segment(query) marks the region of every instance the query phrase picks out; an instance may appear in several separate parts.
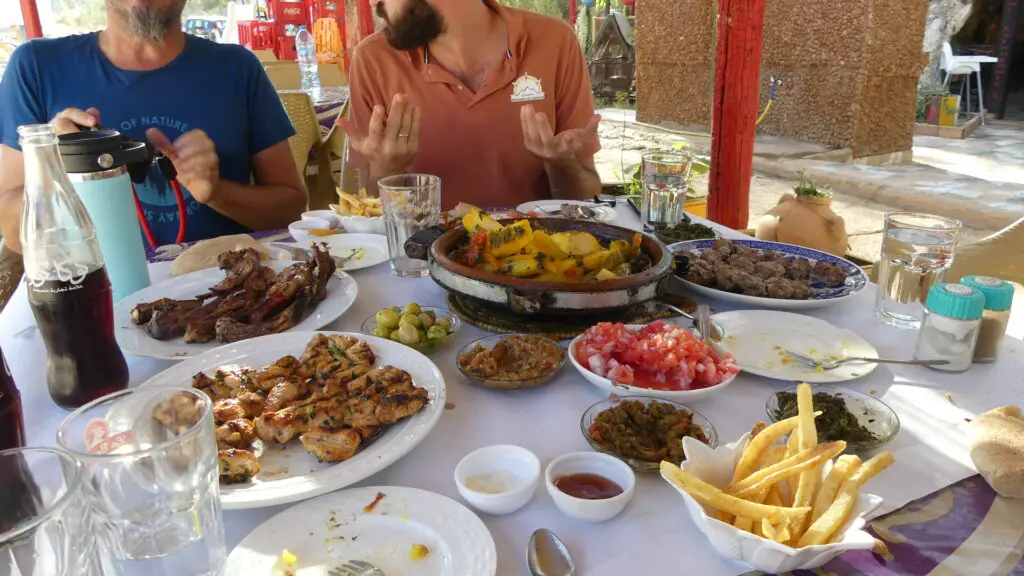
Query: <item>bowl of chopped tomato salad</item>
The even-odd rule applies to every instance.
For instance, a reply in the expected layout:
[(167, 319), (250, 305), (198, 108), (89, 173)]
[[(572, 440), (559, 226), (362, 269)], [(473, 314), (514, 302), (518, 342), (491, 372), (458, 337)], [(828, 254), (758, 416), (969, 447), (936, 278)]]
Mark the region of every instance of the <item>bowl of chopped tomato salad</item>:
[(646, 395), (674, 401), (693, 400), (715, 392), (731, 383), (740, 370), (731, 354), (715, 343), (710, 346), (688, 329), (677, 325), (658, 321), (644, 326), (603, 322), (592, 327), (572, 341), (569, 355), (573, 364), (588, 381), (597, 386), (620, 395)]

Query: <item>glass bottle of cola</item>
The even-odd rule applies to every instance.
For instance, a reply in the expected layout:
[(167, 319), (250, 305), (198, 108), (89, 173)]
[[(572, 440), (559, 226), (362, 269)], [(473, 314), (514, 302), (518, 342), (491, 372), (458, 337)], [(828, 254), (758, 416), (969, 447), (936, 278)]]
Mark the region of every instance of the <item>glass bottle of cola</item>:
[(92, 221), (69, 180), (58, 150), (58, 140), (54, 127), (47, 125), (29, 125), (18, 128), (25, 166), (25, 196), (20, 231), (28, 298), (47, 350), (47, 382), (51, 398), (65, 409), (78, 407), (94, 399), (127, 387), (129, 375), (125, 359), (114, 337), (112, 290)]

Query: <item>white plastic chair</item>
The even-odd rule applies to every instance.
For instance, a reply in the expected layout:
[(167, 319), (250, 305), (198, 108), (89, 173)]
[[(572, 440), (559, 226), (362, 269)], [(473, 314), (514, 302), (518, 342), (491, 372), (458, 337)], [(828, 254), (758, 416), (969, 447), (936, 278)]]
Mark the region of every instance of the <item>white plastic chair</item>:
[(956, 56), (953, 53), (952, 48), (949, 42), (943, 42), (940, 67), (945, 73), (943, 86), (948, 87), (953, 76), (962, 75), (967, 75), (967, 81), (961, 85), (961, 98), (966, 88), (967, 108), (967, 113), (971, 112), (970, 81), (970, 75), (975, 74), (977, 78), (978, 100), (978, 107), (982, 124), (986, 124), (980, 62), (973, 58)]

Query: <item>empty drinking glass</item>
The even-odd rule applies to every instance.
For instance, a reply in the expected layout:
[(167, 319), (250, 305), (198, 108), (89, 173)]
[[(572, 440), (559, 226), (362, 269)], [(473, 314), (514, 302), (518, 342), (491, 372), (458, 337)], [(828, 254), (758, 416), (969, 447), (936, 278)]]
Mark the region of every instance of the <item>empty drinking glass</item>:
[(689, 185), (689, 174), (692, 167), (692, 157), (683, 154), (652, 152), (642, 155), (641, 176), (643, 187), (641, 194), (641, 221), (645, 230), (652, 230), (656, 225), (676, 226), (683, 218), (686, 195)]
[(203, 392), (187, 387), (156, 386), (130, 389), (100, 398), (70, 414), (58, 430), (58, 443), (82, 461), (86, 471), (85, 498), (92, 512), (103, 567), (110, 576), (208, 576), (219, 575), (226, 556), (219, 492), (216, 444), (211, 401)]
[(0, 452), (0, 562), (0, 576), (92, 576), (97, 573), (94, 539), (87, 507), (83, 498), (84, 471), (82, 464), (65, 451), (51, 448), (20, 448)]
[(875, 310), (876, 316), (881, 322), (902, 328), (916, 329), (920, 327), (923, 306), (932, 285), (943, 282), (945, 274), (952, 264), (962, 225), (960, 221), (921, 213), (899, 212), (886, 215), (878, 273), (878, 287)]
[(404, 174), (382, 178), (378, 183), (390, 252), (392, 270), (395, 275), (402, 277), (424, 277), (429, 274), (427, 261), (408, 258), (403, 244), (413, 235), (422, 230), (438, 224), (440, 220), (441, 196), (441, 180), (437, 176), (422, 174)]

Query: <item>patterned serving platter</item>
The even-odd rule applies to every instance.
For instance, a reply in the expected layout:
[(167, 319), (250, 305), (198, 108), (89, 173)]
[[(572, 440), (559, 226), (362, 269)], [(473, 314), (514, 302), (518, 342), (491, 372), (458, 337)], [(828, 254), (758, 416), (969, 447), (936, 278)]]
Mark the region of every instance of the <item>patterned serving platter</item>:
[[(796, 310), (817, 308), (832, 305), (850, 299), (865, 289), (868, 283), (868, 278), (862, 269), (848, 260), (820, 251), (808, 248), (784, 243), (755, 240), (731, 240), (737, 244), (741, 244), (758, 251), (775, 251), (787, 257), (797, 257), (809, 260), (812, 266), (819, 262), (830, 262), (838, 265), (848, 274), (845, 283), (833, 288), (816, 281), (810, 283), (813, 293), (812, 298), (805, 300), (789, 300), (750, 296), (726, 291), (716, 288), (697, 285), (682, 278), (675, 277), (687, 289), (698, 294), (748, 307)], [(705, 239), (677, 243), (668, 247), (672, 253), (693, 252), (700, 254), (713, 248), (716, 239)]]

